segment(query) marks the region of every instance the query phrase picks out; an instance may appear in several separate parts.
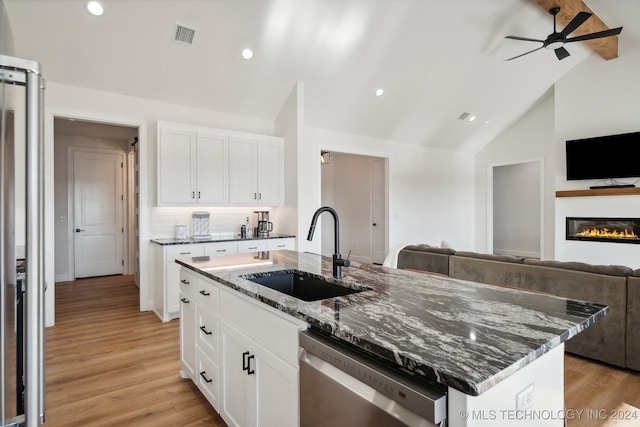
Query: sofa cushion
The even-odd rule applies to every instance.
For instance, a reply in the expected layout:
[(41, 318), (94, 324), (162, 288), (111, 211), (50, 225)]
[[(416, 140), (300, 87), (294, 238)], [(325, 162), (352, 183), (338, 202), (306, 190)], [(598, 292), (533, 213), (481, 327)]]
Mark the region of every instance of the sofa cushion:
[(417, 245), (408, 245), (403, 249), (408, 250), (420, 251), (425, 252), (438, 253), (446, 255), (452, 255), (456, 251), (450, 248), (439, 247), (435, 247), (425, 244), (421, 244)]
[(487, 260), (504, 262), (519, 263), (519, 264), (523, 263), (524, 259), (523, 257), (507, 255), (497, 255), (484, 253), (470, 252), (462, 251), (458, 251), (454, 254), (462, 257), (483, 259)]
[(427, 245), (414, 245), (406, 247), (399, 252), (398, 257), (397, 268), (402, 269), (409, 269), (437, 273), (445, 275), (449, 275), (449, 257), (453, 250), (444, 248), (431, 247)]
[(627, 278), (627, 298), (626, 302), (627, 306), (626, 355), (626, 367), (640, 372), (640, 269), (634, 271), (634, 275)]
[(640, 269), (636, 269), (636, 271), (635, 269), (632, 275), (636, 277), (640, 277)]
[(531, 258), (528, 258), (524, 260), (525, 264), (564, 269), (587, 272), (612, 276), (620, 276), (625, 277), (631, 275), (633, 271), (629, 267), (617, 265), (595, 265), (579, 262), (567, 262), (548, 260), (539, 260)]

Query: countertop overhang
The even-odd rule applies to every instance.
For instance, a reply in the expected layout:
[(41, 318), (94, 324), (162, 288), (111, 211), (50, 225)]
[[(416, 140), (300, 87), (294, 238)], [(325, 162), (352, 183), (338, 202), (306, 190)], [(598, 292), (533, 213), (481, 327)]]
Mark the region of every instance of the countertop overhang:
[(270, 235), (266, 237), (251, 237), (243, 238), (236, 235), (212, 235), (206, 238), (192, 238), (186, 239), (164, 238), (155, 238), (150, 240), (151, 242), (162, 246), (191, 244), (212, 243), (224, 242), (241, 241), (264, 240), (290, 238), (294, 238), (294, 235), (284, 234), (270, 233)]
[(356, 262), (344, 269), (342, 281), (347, 285), (364, 285), (372, 290), (346, 296), (311, 302), (299, 300), (242, 278), (241, 275), (288, 269), (295, 269), (330, 277), (332, 269), (332, 258), (313, 254), (283, 250), (216, 257), (186, 258), (175, 260), (180, 265), (308, 323), (310, 327), (348, 343), (368, 354), (403, 368), (412, 373), (473, 396), (481, 394), (541, 356), (574, 336), (607, 314), (608, 306), (514, 289)]

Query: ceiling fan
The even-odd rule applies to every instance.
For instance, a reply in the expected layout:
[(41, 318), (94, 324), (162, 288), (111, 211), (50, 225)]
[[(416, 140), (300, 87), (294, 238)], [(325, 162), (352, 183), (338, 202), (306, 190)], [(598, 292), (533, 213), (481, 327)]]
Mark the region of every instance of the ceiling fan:
[(558, 59), (558, 61), (570, 56), (569, 52), (564, 47), (565, 43), (589, 40), (617, 35), (621, 33), (623, 27), (616, 28), (582, 35), (569, 38), (566, 37), (575, 30), (587, 20), (593, 13), (581, 11), (571, 20), (561, 32), (557, 32), (556, 27), (556, 15), (560, 12), (560, 7), (554, 7), (548, 11), (554, 17), (554, 29), (553, 33), (548, 35), (546, 39), (542, 40), (516, 36), (506, 36), (505, 38), (517, 40), (536, 42), (542, 43), (542, 46), (532, 50), (508, 59), (505, 61), (509, 61), (523, 56), (544, 48), (549, 49), (553, 49)]

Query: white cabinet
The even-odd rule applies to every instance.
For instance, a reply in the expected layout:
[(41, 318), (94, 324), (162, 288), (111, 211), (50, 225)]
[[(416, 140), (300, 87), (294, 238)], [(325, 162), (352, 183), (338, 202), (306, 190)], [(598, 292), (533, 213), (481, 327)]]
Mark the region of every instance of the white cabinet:
[[(195, 374), (196, 366), (196, 303), (193, 297), (189, 295), (188, 291), (181, 285), (180, 290), (180, 332), (181, 376), (196, 381)], [(181, 271), (181, 281), (187, 282), (187, 286), (196, 286), (196, 277), (188, 273), (184, 270)]]
[(295, 250), (296, 243), (295, 242), (295, 238), (281, 238), (277, 239), (269, 239), (267, 242), (267, 250)]
[(167, 122), (158, 122), (157, 165), (157, 204), (182, 206), (193, 205), (254, 205), (276, 206), (284, 204), (284, 139), (276, 137)]
[[(193, 375), (188, 375), (229, 426), (297, 426), (299, 421), (298, 350), (298, 332), (307, 328), (306, 323), (280, 312), (189, 270), (183, 268), (184, 277), (190, 284), (180, 284), (186, 299), (188, 290), (194, 293), (196, 320), (183, 319), (184, 328), (181, 324), (181, 340), (183, 376), (187, 370), (185, 366), (194, 363)], [(192, 277), (196, 277), (195, 288), (192, 282)], [(187, 316), (187, 307), (182, 312)]]
[(221, 364), (223, 368), (221, 380), (221, 394), (222, 398), (221, 415), (229, 426), (296, 426), (298, 422), (298, 370), (275, 356), (265, 348), (223, 320), (221, 326), (222, 353)]
[(283, 140), (278, 138), (268, 139), (259, 139), (231, 137), (229, 147), (229, 202), (233, 205), (262, 205), (275, 206), (284, 204), (284, 147)]
[(203, 244), (204, 250), (204, 255), (212, 257), (216, 256), (220, 256), (238, 253), (238, 244), (234, 241), (229, 242), (209, 243)]
[(266, 251), (268, 250), (268, 242), (265, 240), (247, 240), (238, 242), (238, 252), (241, 253), (251, 252)]
[(152, 245), (152, 261), (153, 275), (152, 281), (153, 291), (153, 310), (161, 320), (166, 321), (179, 317), (180, 313), (179, 293), (180, 273), (180, 265), (176, 264), (174, 259), (179, 258), (200, 256), (204, 255), (203, 246), (195, 244), (186, 244), (182, 245), (162, 246)]
[(159, 127), (158, 152), (158, 205), (183, 205), (204, 204), (209, 205), (228, 204), (228, 138), (223, 135), (211, 134), (189, 130)]

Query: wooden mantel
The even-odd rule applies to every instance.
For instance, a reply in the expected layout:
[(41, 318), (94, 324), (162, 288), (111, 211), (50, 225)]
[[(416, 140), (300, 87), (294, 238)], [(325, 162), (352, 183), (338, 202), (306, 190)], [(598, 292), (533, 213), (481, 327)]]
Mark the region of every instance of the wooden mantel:
[(556, 197), (577, 197), (600, 196), (608, 196), (631, 195), (640, 195), (640, 188), (605, 188), (601, 189), (577, 190), (556, 191)]

